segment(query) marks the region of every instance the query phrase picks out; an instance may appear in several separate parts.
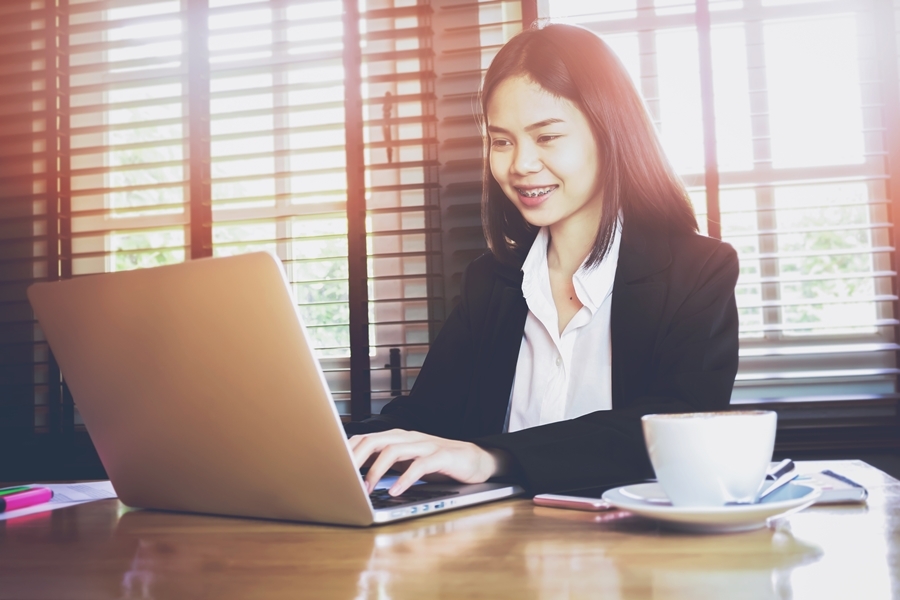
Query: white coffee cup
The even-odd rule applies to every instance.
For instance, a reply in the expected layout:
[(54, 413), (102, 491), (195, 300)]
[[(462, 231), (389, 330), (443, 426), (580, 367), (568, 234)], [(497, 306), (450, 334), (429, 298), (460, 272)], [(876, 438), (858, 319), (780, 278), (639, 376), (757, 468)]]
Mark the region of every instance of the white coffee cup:
[(646, 415), (641, 420), (649, 456), (658, 480), (674, 507), (716, 507), (731, 503), (747, 503), (755, 501), (762, 485), (773, 454), (777, 420), (776, 413), (769, 411), (730, 411), (724, 412), (657, 414)]

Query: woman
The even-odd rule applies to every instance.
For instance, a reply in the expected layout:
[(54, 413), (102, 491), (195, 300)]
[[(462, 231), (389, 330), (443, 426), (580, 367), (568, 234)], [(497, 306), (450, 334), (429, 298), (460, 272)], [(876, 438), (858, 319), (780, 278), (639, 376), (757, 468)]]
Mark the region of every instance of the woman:
[(520, 33), (501, 49), (485, 75), (481, 97), (488, 156), (484, 174), (483, 225), (491, 252), (475, 260), (464, 273), (460, 301), (435, 340), (409, 397), (395, 398), (377, 417), (347, 426), (357, 465), (371, 464), (366, 479), (369, 490), (391, 466), (406, 470), (389, 492), (396, 496), (421, 477), (442, 476), (471, 484), (499, 476), (516, 481), (533, 493), (593, 487), (652, 475), (639, 420), (647, 413), (721, 410), (728, 406), (738, 363), (738, 319), (734, 296), (739, 261), (730, 245), (700, 235), (686, 192), (666, 161), (640, 99), (622, 65), (606, 45), (589, 31), (574, 26), (549, 25)]

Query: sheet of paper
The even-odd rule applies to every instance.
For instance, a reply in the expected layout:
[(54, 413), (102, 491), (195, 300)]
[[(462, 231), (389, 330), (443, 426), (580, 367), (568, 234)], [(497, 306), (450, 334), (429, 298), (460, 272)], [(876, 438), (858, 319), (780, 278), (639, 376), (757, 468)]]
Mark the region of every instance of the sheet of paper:
[(92, 501), (118, 497), (110, 482), (104, 481), (64, 484), (54, 483), (38, 483), (29, 485), (51, 489), (55, 494), (49, 502), (16, 510), (0, 513), (0, 521), (12, 519), (18, 517), (57, 509)]

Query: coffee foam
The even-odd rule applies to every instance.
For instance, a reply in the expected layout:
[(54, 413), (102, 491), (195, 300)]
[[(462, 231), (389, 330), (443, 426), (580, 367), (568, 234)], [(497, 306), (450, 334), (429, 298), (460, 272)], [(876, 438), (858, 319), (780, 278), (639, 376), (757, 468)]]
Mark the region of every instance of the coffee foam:
[(742, 410), (738, 411), (727, 411), (707, 412), (685, 413), (671, 413), (649, 414), (642, 417), (644, 419), (704, 419), (735, 416), (756, 416), (768, 414), (768, 411), (754, 410)]

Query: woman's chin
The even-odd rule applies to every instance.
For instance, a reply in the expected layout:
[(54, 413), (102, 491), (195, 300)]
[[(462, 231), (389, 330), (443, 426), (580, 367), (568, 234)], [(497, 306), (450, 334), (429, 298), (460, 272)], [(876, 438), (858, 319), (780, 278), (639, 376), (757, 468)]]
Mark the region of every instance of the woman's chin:
[(541, 227), (551, 224), (555, 219), (550, 208), (545, 199), (530, 199), (530, 204), (523, 202), (519, 196), (513, 203), (524, 219), (530, 224), (534, 226)]
[(529, 214), (530, 211), (521, 211), (523, 217), (527, 223), (534, 227), (547, 227), (555, 224), (558, 220), (557, 218), (548, 214)]

